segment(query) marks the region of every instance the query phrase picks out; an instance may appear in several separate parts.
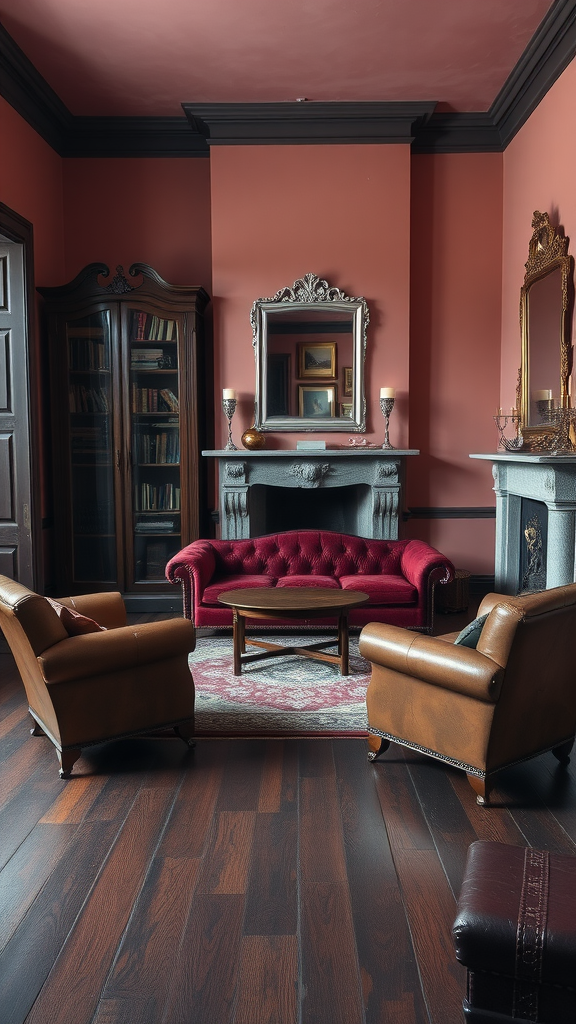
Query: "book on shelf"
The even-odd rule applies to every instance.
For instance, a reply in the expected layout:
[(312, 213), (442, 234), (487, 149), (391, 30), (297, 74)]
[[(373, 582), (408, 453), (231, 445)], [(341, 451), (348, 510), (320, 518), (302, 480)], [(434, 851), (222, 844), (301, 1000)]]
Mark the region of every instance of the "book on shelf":
[(69, 348), (69, 363), (71, 371), (105, 371), (110, 369), (107, 356), (107, 347), (103, 342), (68, 334)]
[(136, 435), (136, 442), (137, 462), (147, 464), (178, 464), (180, 460), (180, 440), (178, 432), (172, 430), (154, 434), (144, 433)]
[(106, 389), (86, 386), (72, 383), (69, 387), (69, 407), (71, 413), (109, 413), (109, 408), (108, 395)]
[(172, 390), (164, 388), (160, 390), (160, 394), (166, 405), (169, 411), (175, 412), (179, 411), (179, 401), (177, 397)]
[(158, 369), (160, 361), (163, 360), (164, 353), (162, 349), (154, 348), (137, 348), (133, 347), (131, 350), (131, 368), (138, 369)]
[(148, 314), (142, 311), (133, 311), (131, 325), (131, 336), (134, 341), (171, 341), (176, 340), (177, 334), (177, 326), (175, 320), (162, 318), (152, 314)]
[(180, 511), (180, 487), (170, 482), (158, 485), (144, 482), (135, 490), (136, 511), (140, 512), (153, 511)]

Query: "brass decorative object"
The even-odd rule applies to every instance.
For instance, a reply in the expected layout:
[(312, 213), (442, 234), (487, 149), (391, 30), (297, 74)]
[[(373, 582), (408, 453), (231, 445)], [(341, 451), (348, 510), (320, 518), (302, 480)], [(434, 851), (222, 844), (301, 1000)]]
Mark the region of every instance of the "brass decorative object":
[(244, 431), (241, 438), (242, 443), (245, 448), (249, 450), (260, 450), (264, 448), (266, 444), (266, 435), (253, 426)]
[(528, 259), (525, 265), (526, 272), (520, 298), (520, 322), (522, 345), (522, 359), (517, 388), (517, 405), (521, 415), (517, 434), (523, 438), (523, 450), (537, 452), (568, 452), (576, 449), (576, 432), (570, 394), (573, 349), (570, 336), (571, 311), (573, 300), (573, 258), (568, 252), (569, 239), (551, 225), (548, 214), (534, 211)]

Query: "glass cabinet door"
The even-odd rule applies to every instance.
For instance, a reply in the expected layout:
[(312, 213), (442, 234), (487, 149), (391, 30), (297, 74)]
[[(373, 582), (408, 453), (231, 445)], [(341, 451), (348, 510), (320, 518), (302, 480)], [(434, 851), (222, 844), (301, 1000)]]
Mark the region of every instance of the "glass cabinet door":
[(105, 310), (66, 323), (69, 393), (69, 458), (71, 490), (72, 556), (72, 580), (79, 584), (100, 581), (115, 583), (118, 579), (114, 492), (112, 367), (110, 336), (110, 312)]
[(130, 414), (131, 422), (133, 583), (165, 584), (165, 569), (167, 561), (181, 548), (181, 509), (180, 418), (178, 320), (160, 317), (137, 309), (130, 309), (129, 316)]

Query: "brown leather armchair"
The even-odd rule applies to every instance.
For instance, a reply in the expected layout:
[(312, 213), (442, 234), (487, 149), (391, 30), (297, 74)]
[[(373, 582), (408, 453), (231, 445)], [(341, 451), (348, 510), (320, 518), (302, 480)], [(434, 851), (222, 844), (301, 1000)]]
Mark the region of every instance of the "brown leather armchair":
[[(13, 654), (26, 690), (30, 712), (38, 725), (31, 731), (36, 735), (46, 734), (56, 747), (61, 766), (60, 777), (68, 777), (84, 746), (164, 727), (171, 727), (189, 745), (193, 745), (194, 723), (194, 686), (188, 663), (188, 655), (196, 646), (193, 624), (184, 618), (127, 626), (125, 605), (119, 593), (99, 593), (60, 599), (61, 606), (72, 611), (61, 617), (48, 600), (4, 576), (0, 576), (0, 624)], [(79, 620), (75, 612), (96, 621), (82, 628), (98, 630), (71, 636), (63, 622), (67, 617)]]
[(567, 764), (576, 729), (576, 584), (516, 598), (489, 593), (480, 604), (478, 616), (487, 615), (476, 648), (454, 645), (455, 634), (438, 637), (421, 636), (399, 627), (377, 623), (366, 626), (360, 636), (360, 653), (373, 664), (367, 696), (370, 759), (375, 760), (393, 741), (464, 769), (480, 803), (487, 803), (494, 774), (502, 768), (550, 750), (563, 763)]

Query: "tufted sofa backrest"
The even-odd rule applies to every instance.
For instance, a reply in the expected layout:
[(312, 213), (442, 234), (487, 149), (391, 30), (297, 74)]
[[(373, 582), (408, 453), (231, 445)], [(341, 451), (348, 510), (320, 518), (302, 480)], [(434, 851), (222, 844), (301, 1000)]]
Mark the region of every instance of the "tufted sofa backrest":
[(271, 575), (277, 578), (292, 575), (318, 575), (340, 577), (359, 573), (365, 575), (402, 575), (400, 566), (402, 555), (408, 541), (392, 541), (368, 539), (327, 531), (297, 530), (238, 541), (213, 540), (209, 542), (214, 552), (216, 574), (229, 575), (242, 573)]

